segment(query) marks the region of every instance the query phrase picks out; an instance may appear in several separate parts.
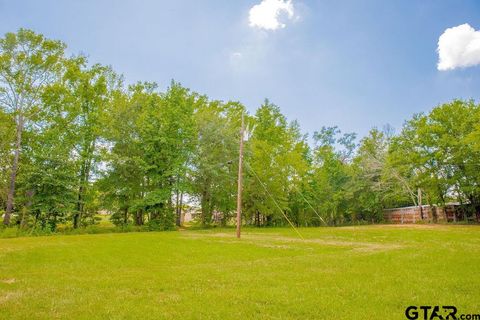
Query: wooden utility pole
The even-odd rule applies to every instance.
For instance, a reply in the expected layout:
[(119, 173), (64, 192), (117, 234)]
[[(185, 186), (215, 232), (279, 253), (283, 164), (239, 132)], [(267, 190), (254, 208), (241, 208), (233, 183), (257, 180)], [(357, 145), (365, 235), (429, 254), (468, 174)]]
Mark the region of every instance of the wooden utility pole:
[(242, 178), (243, 160), (244, 126), (244, 115), (242, 111), (241, 125), (240, 136), (239, 158), (238, 179), (237, 207), (236, 228), (236, 234), (237, 238), (240, 238), (241, 234), (241, 218), (242, 196)]

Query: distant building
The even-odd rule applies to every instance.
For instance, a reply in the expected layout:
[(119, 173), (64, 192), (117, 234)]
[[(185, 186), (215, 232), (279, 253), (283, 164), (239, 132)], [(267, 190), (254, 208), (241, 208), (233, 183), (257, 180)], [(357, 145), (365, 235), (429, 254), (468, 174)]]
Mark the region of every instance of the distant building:
[[(183, 211), (183, 222), (191, 222), (197, 220), (199, 220), (201, 216), (201, 210), (197, 208), (191, 207)], [(223, 217), (222, 213), (217, 211), (213, 211), (212, 213), (212, 217), (211, 218), (213, 223), (220, 223)]]
[(473, 217), (469, 217), (466, 213), (465, 205), (461, 205), (460, 203), (448, 203), (443, 206), (432, 206), (428, 205), (404, 207), (398, 208), (384, 209), (383, 213), (385, 222), (401, 224), (407, 224), (416, 223), (420, 221), (431, 222), (447, 222), (468, 221), (472, 219), (475, 221), (480, 222), (480, 217), (479, 213), (474, 214)]

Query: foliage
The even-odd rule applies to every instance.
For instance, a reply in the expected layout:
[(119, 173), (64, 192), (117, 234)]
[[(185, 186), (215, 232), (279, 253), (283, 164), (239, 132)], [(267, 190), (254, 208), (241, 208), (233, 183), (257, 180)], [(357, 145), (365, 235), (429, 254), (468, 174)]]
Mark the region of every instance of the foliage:
[(471, 101), (456, 100), (452, 102), (435, 107), (429, 114), (418, 114), (406, 123), (400, 135), (393, 138), (389, 159), (392, 165), (396, 167), (411, 189), (421, 188), (425, 192), (428, 202), (434, 204), (441, 204), (451, 201), (470, 204), (478, 213), (480, 209), (480, 180), (479, 167), (480, 151), (476, 147), (476, 141), (474, 137), (478, 134), (478, 122), (480, 111), (480, 106)]
[[(244, 107), (238, 103), (223, 103), (219, 101), (208, 102), (204, 99), (195, 114), (195, 121), (197, 136), (192, 159), (191, 178), (191, 192), (198, 198), (201, 209), (200, 223), (205, 226), (213, 222), (224, 224), (231, 218), (236, 207), (236, 182), (235, 175), (238, 170), (238, 154), (239, 130), (241, 119), (241, 115), (244, 111)], [(213, 212), (222, 212), (221, 221), (214, 221)]]
[(57, 80), (61, 69), (65, 45), (60, 42), (47, 39), (43, 36), (26, 29), (21, 29), (16, 33), (7, 33), (4, 38), (0, 38), (0, 107), (14, 119), (15, 127), (15, 136), (11, 152), (13, 156), (11, 162), (6, 207), (3, 223), (8, 226), (14, 206), (15, 190), (21, 152), (24, 147), (23, 142), (23, 135), (25, 130), (36, 131), (36, 124), (42, 123), (42, 118), (38, 116), (42, 110), (42, 106), (40, 102), (45, 87)]
[(96, 225), (98, 212), (107, 213), (118, 228), (145, 227), (152, 230), (169, 230), (182, 225), (186, 210), (199, 211), (196, 217), (201, 226), (233, 224), (236, 210), (237, 178), (241, 119), (243, 115), (246, 124), (242, 216), (244, 224), (260, 226), (278, 226), (290, 224), (305, 226), (356, 224), (381, 222), (384, 208), (418, 204), (422, 194), (424, 203), (442, 205), (449, 202), (460, 202), (471, 217), (480, 213), (480, 106), (473, 101), (456, 100), (436, 107), (429, 113), (414, 115), (396, 135), (389, 126), (383, 130), (373, 129), (358, 142), (354, 133), (342, 133), (338, 126), (322, 127), (309, 138), (295, 121), (289, 122), (278, 106), (267, 100), (251, 115), (240, 102), (212, 100), (173, 81), (164, 92), (154, 83), (140, 82), (127, 87), (111, 67), (90, 63), (85, 56), (65, 56), (65, 44), (21, 28), (17, 33), (7, 33), (0, 41), (0, 204), (6, 225), (17, 225), (22, 229), (54, 231), (58, 225), (76, 228)]

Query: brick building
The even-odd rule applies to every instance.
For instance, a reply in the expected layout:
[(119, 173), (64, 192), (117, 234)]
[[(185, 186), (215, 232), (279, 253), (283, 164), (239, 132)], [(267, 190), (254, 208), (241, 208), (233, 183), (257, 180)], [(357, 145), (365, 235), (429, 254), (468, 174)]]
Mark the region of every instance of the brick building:
[[(432, 206), (428, 205), (397, 208), (385, 209), (383, 213), (385, 222), (400, 224), (407, 224), (416, 223), (420, 221), (431, 222), (455, 222), (465, 220), (469, 220), (465, 214), (460, 204), (456, 203), (449, 203), (444, 206)], [(478, 221), (478, 215), (474, 219)]]

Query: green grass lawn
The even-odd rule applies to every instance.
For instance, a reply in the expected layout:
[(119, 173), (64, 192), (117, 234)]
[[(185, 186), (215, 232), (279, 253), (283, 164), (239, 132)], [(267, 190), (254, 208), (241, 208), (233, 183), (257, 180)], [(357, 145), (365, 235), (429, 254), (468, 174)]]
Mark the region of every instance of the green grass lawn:
[(405, 319), (404, 310), (408, 305), (454, 305), (463, 313), (480, 313), (480, 226), (420, 226), (378, 226), (300, 229), (306, 240), (300, 240), (291, 229), (246, 229), (241, 240), (234, 238), (234, 229), (193, 231), (57, 236), (0, 239), (0, 319)]

